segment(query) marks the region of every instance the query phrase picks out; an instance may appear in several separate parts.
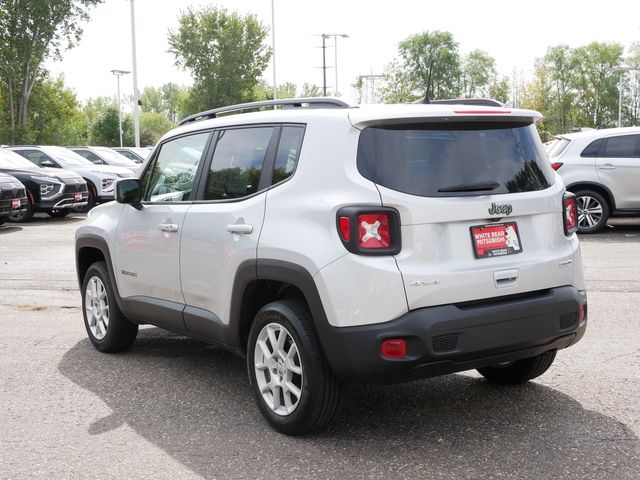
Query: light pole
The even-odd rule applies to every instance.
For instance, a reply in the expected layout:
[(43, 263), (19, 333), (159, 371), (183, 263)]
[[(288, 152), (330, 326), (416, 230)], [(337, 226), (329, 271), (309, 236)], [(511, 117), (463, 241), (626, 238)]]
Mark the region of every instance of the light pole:
[(130, 0), (131, 16), (131, 27), (132, 49), (133, 91), (133, 95), (134, 125), (135, 146), (140, 148), (139, 114), (139, 95), (137, 85), (137, 61), (136, 50), (135, 27), (135, 15), (134, 0)]
[(131, 72), (115, 69), (110, 72), (117, 77), (117, 88), (118, 110), (119, 132), (120, 147), (124, 146), (123, 145), (123, 133), (122, 129), (121, 106), (120, 83), (120, 77)]
[(272, 39), (273, 61), (273, 97), (274, 101), (277, 97), (276, 76), (276, 58), (275, 35), (275, 19), (274, 0), (271, 0), (272, 27)]
[(337, 65), (337, 37), (349, 38), (347, 34), (337, 33), (328, 33), (330, 34), (322, 33), (324, 34), (315, 35), (322, 37), (322, 45), (323, 61), (322, 65), (323, 75), (323, 96), (327, 96), (326, 71), (327, 68), (326, 63), (326, 39), (332, 37), (334, 38), (334, 55), (335, 81), (336, 82), (335, 89), (336, 97), (338, 92), (337, 87), (338, 80)]
[(335, 96), (338, 96), (339, 93), (338, 88), (338, 55), (337, 51), (338, 41), (338, 37), (349, 38), (349, 34), (330, 34), (330, 36), (334, 37), (334, 58), (335, 80), (335, 84), (334, 88)]

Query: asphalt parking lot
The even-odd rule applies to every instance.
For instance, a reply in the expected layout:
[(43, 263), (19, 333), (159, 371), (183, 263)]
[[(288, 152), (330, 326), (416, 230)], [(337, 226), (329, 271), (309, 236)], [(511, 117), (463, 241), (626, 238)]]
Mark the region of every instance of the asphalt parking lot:
[(276, 433), (264, 423), (250, 395), (244, 362), (221, 350), (151, 327), (143, 327), (131, 351), (116, 355), (99, 354), (89, 343), (83, 324), (74, 266), (73, 236), (83, 216), (55, 219), (38, 215), (30, 224), (0, 226), (0, 478), (155, 478), (398, 478), (639, 479), (640, 472), (640, 219), (614, 220), (605, 233), (581, 238), (589, 298), (589, 327), (582, 342), (560, 353), (552, 369), (531, 384), (510, 388), (491, 386), (472, 372), (393, 386), (349, 386), (342, 414), (330, 431), (309, 437), (291, 438)]

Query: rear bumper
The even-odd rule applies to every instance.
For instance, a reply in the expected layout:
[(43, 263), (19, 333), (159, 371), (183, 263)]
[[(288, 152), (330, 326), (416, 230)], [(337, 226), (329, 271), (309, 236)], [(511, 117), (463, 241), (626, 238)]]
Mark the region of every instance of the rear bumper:
[[(580, 306), (587, 306), (586, 293), (570, 286), (566, 286), (519, 296), (496, 298), (479, 302), (431, 307), (414, 310), (394, 320), (379, 324), (354, 327), (324, 327), (320, 333), (324, 351), (335, 374), (345, 381), (376, 383), (395, 383), (489, 366), (534, 356), (550, 350), (566, 348), (580, 340), (586, 329), (586, 317), (581, 323), (578, 318)], [(388, 338), (404, 338), (407, 343), (407, 355), (400, 359), (387, 359), (380, 355), (380, 343)]]

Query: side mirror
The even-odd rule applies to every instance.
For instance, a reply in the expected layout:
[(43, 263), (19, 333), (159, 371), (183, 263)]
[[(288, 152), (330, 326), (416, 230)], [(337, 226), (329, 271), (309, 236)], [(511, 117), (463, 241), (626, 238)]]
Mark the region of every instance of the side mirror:
[(122, 179), (116, 182), (116, 202), (124, 204), (128, 204), (139, 210), (142, 208), (141, 200), (140, 179)]
[(44, 160), (40, 163), (41, 167), (47, 167), (54, 168), (59, 167), (51, 161), (49, 160)]

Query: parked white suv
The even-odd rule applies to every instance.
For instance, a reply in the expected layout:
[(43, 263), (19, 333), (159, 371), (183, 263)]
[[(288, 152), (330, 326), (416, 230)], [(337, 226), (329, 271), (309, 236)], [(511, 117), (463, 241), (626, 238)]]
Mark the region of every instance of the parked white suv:
[[(574, 345), (586, 329), (587, 303), (576, 225), (576, 201), (550, 167), (533, 123), (540, 119), (538, 112), (461, 104), (349, 106), (339, 100), (322, 98), (262, 102), (218, 109), (189, 117), (161, 139), (140, 179), (121, 179), (116, 186), (117, 201), (94, 209), (76, 235), (76, 257), (85, 324), (90, 340), (102, 352), (122, 351), (133, 344), (139, 324), (148, 323), (229, 349), (246, 358), (251, 386), (261, 413), (280, 432), (299, 434), (322, 428), (333, 418), (340, 402), (342, 382), (394, 383), (477, 368), (490, 381), (509, 384), (527, 381), (546, 372), (559, 350)], [(275, 105), (289, 108), (230, 115), (235, 112)]]
[(572, 134), (560, 135), (549, 151), (549, 156), (553, 168), (561, 175), (569, 191), (574, 192), (577, 198), (579, 233), (594, 233), (603, 229), (609, 217), (621, 215), (640, 215), (640, 127), (593, 130)]
[(57, 146), (19, 146), (10, 148), (36, 165), (45, 168), (61, 168), (73, 171), (82, 176), (86, 182), (88, 188), (87, 211), (99, 203), (109, 202), (114, 199), (115, 181), (120, 178), (130, 178), (136, 176), (131, 170), (123, 167), (107, 165), (96, 165), (66, 148)]

